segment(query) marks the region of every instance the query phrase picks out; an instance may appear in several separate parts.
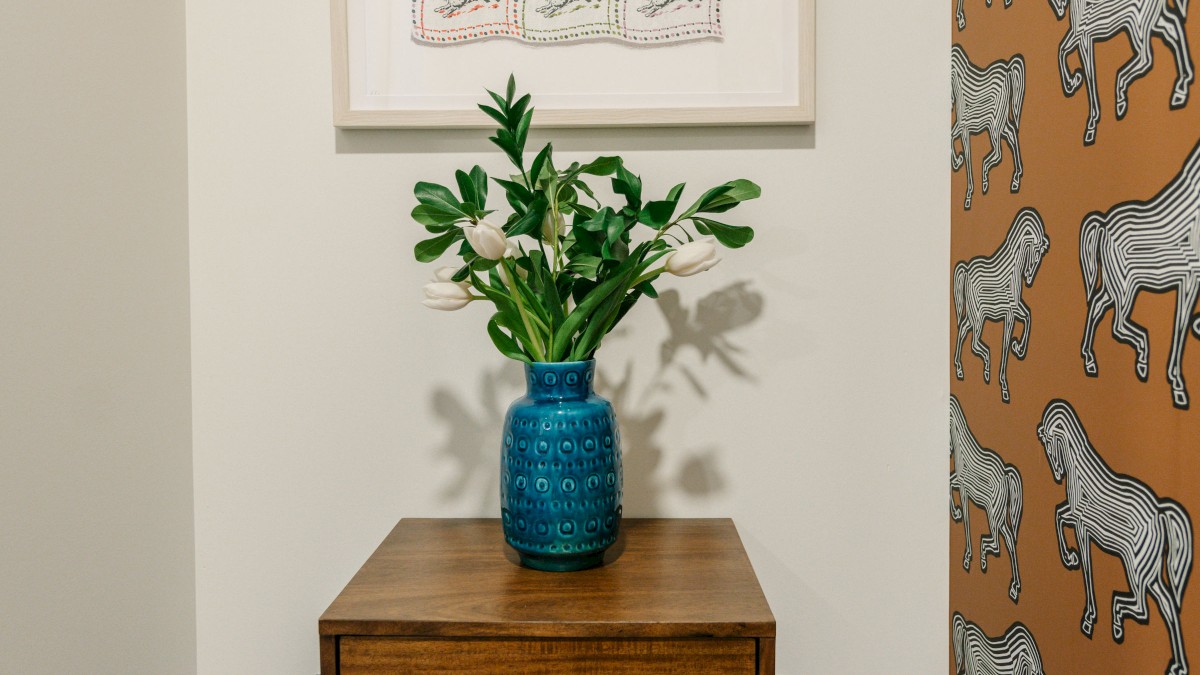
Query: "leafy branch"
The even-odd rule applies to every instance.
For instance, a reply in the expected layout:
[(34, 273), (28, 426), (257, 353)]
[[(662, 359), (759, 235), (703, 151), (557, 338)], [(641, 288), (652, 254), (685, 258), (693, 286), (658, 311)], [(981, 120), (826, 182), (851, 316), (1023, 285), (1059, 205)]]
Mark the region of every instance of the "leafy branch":
[[(502, 190), (511, 212), (500, 226), (488, 220), (489, 177), (481, 167), (455, 172), (456, 193), (447, 186), (425, 182), (417, 183), (412, 218), (434, 236), (418, 243), (413, 252), (419, 262), (435, 262), (458, 242), (459, 265), (439, 271), (438, 281), (426, 287), (427, 305), (440, 309), (457, 309), (476, 300), (490, 302), (496, 309), (486, 328), (497, 349), (508, 358), (526, 361), (588, 360), (641, 297), (658, 297), (654, 284), (664, 272), (685, 277), (716, 265), (715, 243), (734, 249), (750, 244), (755, 234), (750, 227), (727, 224), (713, 218), (761, 195), (758, 185), (741, 178), (709, 189), (687, 208), (678, 210), (686, 185), (680, 182), (663, 199), (644, 201), (642, 180), (618, 156), (603, 156), (586, 163), (574, 162), (562, 170), (555, 167), (553, 145), (549, 142), (526, 164), (526, 146), (534, 112), (531, 95), (516, 96), (516, 80), (510, 76), (504, 96), (487, 91), (493, 105), (479, 104), (479, 108), (499, 125), (489, 140), (502, 150), (516, 172), (509, 176), (489, 179)], [(625, 203), (604, 206), (588, 181), (607, 178), (612, 192)]]

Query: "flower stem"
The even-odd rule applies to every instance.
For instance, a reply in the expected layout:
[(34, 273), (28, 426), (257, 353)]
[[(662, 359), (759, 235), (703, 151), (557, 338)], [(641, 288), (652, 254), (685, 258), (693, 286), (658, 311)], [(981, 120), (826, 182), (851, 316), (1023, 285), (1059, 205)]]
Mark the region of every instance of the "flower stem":
[(507, 280), (511, 295), (516, 305), (530, 341), (530, 347), (537, 361), (546, 361), (545, 353), (538, 339), (538, 333), (535, 333), (532, 326), (522, 298), (515, 281), (516, 269), (506, 257), (500, 261), (507, 272)]
[(665, 266), (663, 267), (646, 273), (634, 280), (634, 281), (630, 286), (630, 288), (635, 288), (645, 282), (650, 281), (658, 277), (665, 271)]

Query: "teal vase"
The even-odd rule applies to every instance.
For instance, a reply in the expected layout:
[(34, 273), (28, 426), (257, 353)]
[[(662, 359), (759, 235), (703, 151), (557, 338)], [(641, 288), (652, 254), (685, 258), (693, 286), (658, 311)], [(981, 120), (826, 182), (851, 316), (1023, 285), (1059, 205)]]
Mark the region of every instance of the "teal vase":
[(511, 404), (503, 428), (501, 476), (502, 525), (506, 542), (517, 551), (524, 566), (545, 571), (577, 571), (602, 564), (604, 552), (616, 541), (621, 517), (622, 473), (619, 430), (611, 403), (593, 392), (595, 360), (580, 362), (525, 364), (527, 394)]

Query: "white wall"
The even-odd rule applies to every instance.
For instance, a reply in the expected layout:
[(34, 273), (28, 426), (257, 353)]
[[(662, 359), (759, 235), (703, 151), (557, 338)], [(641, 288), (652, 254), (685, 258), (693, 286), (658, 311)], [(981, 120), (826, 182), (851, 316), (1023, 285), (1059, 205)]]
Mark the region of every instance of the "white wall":
[(108, 0), (104, 2), (5, 2), (0, 16), (0, 318), (0, 673), (173, 674), (195, 672), (195, 637), (189, 358), (184, 4), (182, 0)]
[[(759, 240), (702, 278), (676, 284), (696, 332), (678, 331), (669, 366), (656, 376), (669, 333), (660, 308), (645, 303), (601, 352), (601, 371), (609, 383), (626, 381), (627, 515), (734, 516), (779, 623), (781, 673), (928, 673), (944, 668), (946, 653), (945, 403), (947, 398), (945, 292), (949, 230), (945, 127), (947, 30), (943, 3), (821, 1), (818, 12), (818, 118), (816, 129), (762, 129), (553, 132), (563, 157), (619, 152), (660, 192), (682, 179), (697, 187), (743, 176), (760, 181), (766, 197), (737, 211), (738, 221), (757, 225)], [(517, 392), (517, 370), (491, 349), (480, 313), (434, 314), (416, 303), (429, 270), (410, 259), (421, 230), (406, 221), (417, 179), (449, 180), (456, 167), (501, 168), (501, 158), (478, 132), (338, 132), (331, 128), (327, 2), (215, 0), (187, 5), (198, 652), (200, 673), (316, 673), (316, 619), (399, 517), (496, 515), (498, 415)], [(763, 302), (761, 314), (722, 334), (744, 376), (685, 342), (697, 333), (705, 347), (719, 325), (696, 307), (702, 296), (740, 282)]]

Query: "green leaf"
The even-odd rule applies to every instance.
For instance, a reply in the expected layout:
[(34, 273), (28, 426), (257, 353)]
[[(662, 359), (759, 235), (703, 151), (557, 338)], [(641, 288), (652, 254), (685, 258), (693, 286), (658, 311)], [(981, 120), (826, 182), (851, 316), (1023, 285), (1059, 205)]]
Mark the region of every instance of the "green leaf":
[(481, 110), (498, 123), (507, 127), (507, 119), (505, 115), (498, 110), (489, 106), (482, 104), (478, 104), (479, 109)]
[(555, 281), (543, 265), (544, 275), (541, 275), (541, 293), (544, 297), (546, 306), (548, 310), (552, 331), (556, 327), (562, 324), (565, 319), (563, 303), (558, 291)]
[(622, 262), (629, 256), (629, 247), (627, 243), (619, 239), (616, 241), (605, 241), (601, 247), (601, 255), (607, 260)]
[(414, 249), (414, 253), (417, 260), (421, 262), (431, 262), (437, 259), (459, 238), (463, 236), (462, 228), (456, 228), (436, 237), (419, 242)]
[(511, 104), (516, 88), (515, 78), (515, 74), (510, 74), (507, 84), (506, 97), (506, 102)]
[(625, 219), (619, 215), (613, 214), (613, 216), (607, 219), (605, 223), (605, 239), (608, 244), (616, 244), (622, 240), (622, 236), (627, 228), (627, 223)]
[(510, 128), (515, 128), (520, 120), (525, 114), (528, 106), (531, 100), (531, 94), (526, 94), (513, 104), (511, 106), (508, 112), (508, 116), (506, 126)]
[(658, 294), (650, 281), (646, 281), (636, 287), (639, 292), (652, 299), (658, 299)]
[(479, 205), (480, 203), (477, 196), (475, 185), (470, 176), (465, 172), (461, 170), (457, 170), (455, 174), (456, 180), (465, 210), (468, 204)]
[(612, 188), (615, 193), (626, 197), (629, 207), (635, 210), (640, 209), (641, 205), (642, 184), (640, 178), (634, 175), (622, 164), (616, 171), (616, 175), (612, 180)]
[(586, 279), (595, 279), (599, 271), (600, 266), (602, 262), (602, 258), (592, 255), (583, 254), (573, 257), (567, 266), (567, 269)]
[(620, 217), (609, 207), (605, 208), (597, 212), (594, 217), (582, 222), (577, 223), (574, 227), (590, 232), (605, 232), (607, 228), (607, 222), (611, 219), (615, 218), (620, 221)]
[(639, 221), (657, 230), (660, 230), (671, 223), (671, 219), (674, 213), (677, 203), (672, 201), (653, 201), (648, 203), (640, 212), (638, 218)]
[(680, 216), (680, 219), (685, 219), (704, 209), (716, 199), (733, 188), (727, 184), (724, 184), (708, 190), (691, 206)]
[[(525, 340), (529, 339), (524, 332), (519, 312), (514, 302), (507, 292), (491, 284), (484, 283), (472, 268), (469, 274), (473, 288), (477, 289), (490, 301), (494, 304), (504, 320), (503, 324), (512, 331), (514, 336)], [(496, 277), (494, 271), (491, 276)]]
[(612, 175), (622, 165), (622, 161), (620, 157), (612, 156), (598, 158), (589, 163), (582, 166), (577, 169), (578, 173), (582, 173), (599, 176), (605, 176)]
[(738, 179), (727, 183), (732, 189), (726, 195), (726, 197), (741, 202), (752, 200), (761, 197), (761, 187), (751, 181), (744, 179)]
[(486, 202), (488, 194), (488, 177), (486, 173), (480, 166), (476, 165), (472, 169), (469, 175), (474, 186), (475, 192), (477, 199), (473, 200), (481, 209), (486, 208)]
[(535, 185), (541, 177), (544, 168), (553, 166), (551, 160), (553, 150), (552, 143), (548, 143), (538, 154), (535, 158), (531, 166), (530, 179)]
[(571, 292), (571, 295), (577, 305), (581, 303), (590, 293), (593, 290), (598, 286), (598, 282), (592, 279), (588, 279), (580, 278), (575, 282)]
[(520, 183), (510, 180), (495, 178), (491, 179), (503, 188), (506, 192), (516, 196), (520, 203), (527, 204), (533, 200), (533, 192)]
[(574, 335), (608, 298), (610, 294), (622, 292), (629, 280), (629, 275), (636, 267), (636, 256), (631, 256), (617, 268), (612, 276), (588, 292), (568, 316), (554, 336), (550, 351), (551, 360), (560, 360), (566, 353), (567, 348)]
[(508, 110), (510, 104), (506, 100), (490, 90), (486, 90), (489, 95), (496, 103), (499, 110), (503, 112)]
[(693, 219), (699, 231), (702, 227), (708, 231), (703, 233), (712, 235), (720, 243), (729, 248), (740, 248), (751, 242), (754, 237), (754, 231), (750, 227), (730, 225), (709, 219), (697, 217)]
[(519, 345), (516, 340), (503, 332), (498, 324), (496, 316), (493, 316), (487, 325), (487, 331), (497, 349), (505, 356), (509, 358), (527, 363), (531, 362), (530, 358)]
[(444, 211), (458, 213), (465, 217), (470, 217), (464, 210), (462, 205), (448, 188), (434, 183), (424, 182), (418, 182), (414, 188), (414, 194), (420, 203), (429, 206), (436, 207)]
[(761, 188), (753, 182), (743, 179), (739, 179), (722, 185), (728, 189), (707, 202), (698, 212), (723, 213), (743, 202), (761, 197)]
[(541, 226), (544, 220), (548, 205), (542, 196), (538, 195), (529, 207), (527, 212), (507, 228), (506, 235), (512, 237), (529, 234), (539, 239), (541, 235)]
[(593, 191), (587, 184), (582, 181), (577, 181), (573, 184), (577, 189), (587, 195), (596, 205), (597, 209), (601, 207), (600, 203)]
[(411, 213), (411, 217), (419, 224), (427, 226), (441, 226), (443, 229), (466, 219), (462, 212), (446, 210), (440, 207), (423, 204), (418, 204)]
[[(624, 292), (614, 291), (609, 294), (601, 305), (595, 310), (592, 320), (588, 322), (571, 353), (571, 360), (582, 360), (596, 350), (614, 320), (624, 298)], [(620, 280), (628, 282), (627, 275)]]
[[(516, 126), (515, 133), (515, 144), (519, 152), (523, 153), (532, 119), (533, 113), (531, 110), (520, 118)], [(522, 164), (518, 161), (518, 165)]]
[(668, 194), (666, 201), (671, 202), (676, 205), (677, 205), (687, 184), (685, 183), (680, 183), (673, 188)]

